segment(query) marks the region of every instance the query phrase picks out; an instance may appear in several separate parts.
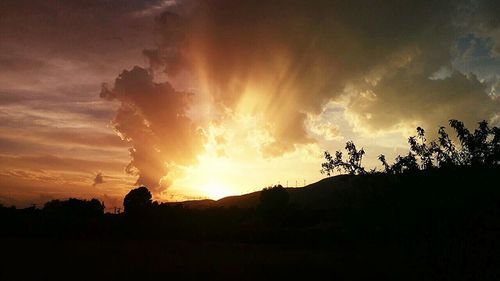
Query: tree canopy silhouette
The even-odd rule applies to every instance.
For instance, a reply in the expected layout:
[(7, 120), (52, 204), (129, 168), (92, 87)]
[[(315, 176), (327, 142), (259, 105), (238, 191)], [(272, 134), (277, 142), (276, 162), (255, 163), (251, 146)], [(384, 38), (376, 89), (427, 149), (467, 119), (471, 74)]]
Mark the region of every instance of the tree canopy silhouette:
[(361, 163), (363, 157), (365, 153), (364, 149), (357, 150), (356, 145), (351, 141), (347, 141), (345, 148), (348, 153), (348, 158), (345, 162), (342, 158), (342, 152), (337, 150), (334, 157), (327, 151), (324, 152), (324, 155), (326, 162), (322, 163), (321, 173), (326, 173), (329, 177), (336, 170), (339, 172), (345, 171), (347, 173), (351, 175), (359, 174), (363, 174), (367, 173)]
[[(451, 140), (444, 127), (440, 127), (438, 131), (438, 141), (427, 142), (424, 129), (417, 127), (417, 136), (409, 137), (410, 152), (406, 159), (404, 159), (398, 156), (395, 163), (390, 167), (385, 163), (385, 158), (382, 154), (379, 158), (386, 168), (386, 172), (395, 173), (400, 173), (405, 171), (398, 167), (407, 165), (411, 157), (412, 169), (418, 168), (424, 170), (435, 168), (458, 166), (487, 166), (498, 165), (500, 162), (500, 131), (498, 127), (489, 127), (487, 122), (484, 120), (478, 123), (478, 128), (472, 133), (467, 129), (462, 121), (452, 119), (448, 121), (450, 126), (456, 133), (458, 142), (458, 146)], [(420, 159), (419, 164), (417, 164), (417, 157)]]
[[(397, 156), (393, 164), (389, 164), (386, 159), (385, 155), (381, 154), (378, 158), (381, 162), (385, 173), (396, 174), (413, 171), (458, 166), (491, 166), (500, 164), (500, 128), (496, 127), (489, 127), (488, 122), (484, 120), (478, 123), (478, 128), (472, 133), (467, 129), (462, 121), (451, 119), (448, 124), (456, 133), (458, 145), (451, 140), (444, 127), (440, 127), (438, 131), (438, 139), (430, 142), (425, 138), (425, 130), (420, 127), (416, 128), (417, 135), (409, 137), (408, 142), (410, 150), (406, 156)], [(361, 163), (361, 161), (365, 153), (363, 149), (358, 151), (352, 141), (348, 141), (345, 148), (348, 152), (349, 156), (346, 162), (342, 158), (342, 152), (336, 151), (334, 158), (327, 150), (324, 154), (326, 162), (322, 163), (321, 173), (325, 173), (329, 176), (336, 170), (339, 172), (344, 172), (351, 175), (367, 173)]]
[(143, 213), (152, 206), (152, 196), (149, 190), (144, 186), (142, 186), (135, 189), (133, 189), (125, 196), (123, 204), (124, 206), (124, 210), (126, 214), (138, 214)]

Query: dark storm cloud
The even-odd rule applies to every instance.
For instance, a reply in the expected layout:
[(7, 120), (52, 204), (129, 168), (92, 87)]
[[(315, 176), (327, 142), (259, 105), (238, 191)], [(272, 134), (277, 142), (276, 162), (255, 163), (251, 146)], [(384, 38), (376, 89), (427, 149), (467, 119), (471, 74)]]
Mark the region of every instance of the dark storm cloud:
[[(311, 141), (303, 127), (304, 113), (318, 113), (325, 101), (347, 95), (351, 98), (349, 112), (358, 120), (363, 120), (356, 125), (379, 130), (389, 129), (406, 122), (415, 121), (434, 126), (452, 118), (471, 120), (493, 118), (498, 112), (498, 102), (487, 95), (487, 85), (457, 73), (446, 79), (432, 79), (434, 74), (443, 68), (452, 69), (451, 48), (459, 37), (478, 29), (490, 31), (497, 26), (498, 4), (489, 1), (268, 1), (188, 1), (158, 18), (160, 37), (157, 50), (148, 50), (146, 53), (156, 68), (162, 61), (166, 73), (175, 74), (181, 66), (195, 74), (218, 101), (230, 108), (235, 108), (249, 86), (256, 85), (259, 91), (251, 94), (263, 101), (254, 112), (263, 112), (272, 125), (271, 133), (276, 140), (263, 150), (275, 155), (292, 150), (295, 144)], [(429, 115), (426, 109), (431, 106), (435, 112)]]
[(473, 127), (479, 121), (492, 118), (500, 112), (500, 99), (488, 95), (485, 91), (485, 85), (478, 81), (477, 77), (473, 75), (466, 76), (454, 71), (449, 78), (431, 80), (426, 76), (408, 75), (408, 69), (404, 69), (388, 77), (384, 78), (375, 87), (370, 87), (364, 95), (357, 95), (352, 98), (348, 107), (350, 111), (357, 113), (357, 122), (373, 131), (377, 131), (395, 125), (409, 124), (422, 126), (436, 133), (438, 126), (447, 124), (449, 118), (459, 118), (469, 126)]

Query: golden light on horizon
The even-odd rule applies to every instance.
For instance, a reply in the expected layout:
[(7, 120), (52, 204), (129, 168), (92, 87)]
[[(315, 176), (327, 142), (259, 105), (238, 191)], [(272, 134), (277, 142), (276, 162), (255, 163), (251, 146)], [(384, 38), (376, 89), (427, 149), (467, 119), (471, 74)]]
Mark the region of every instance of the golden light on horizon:
[(226, 196), (237, 194), (239, 193), (232, 189), (232, 185), (235, 181), (233, 169), (237, 166), (234, 159), (230, 159), (225, 155), (221, 155), (225, 150), (227, 144), (220, 139), (227, 140), (227, 133), (224, 133), (224, 129), (210, 124), (206, 130), (207, 140), (205, 144), (205, 150), (203, 154), (197, 156), (197, 163), (189, 166), (177, 167), (179, 171), (173, 179), (173, 190), (177, 187), (181, 190), (188, 190), (188, 194), (198, 197), (207, 198), (216, 200)]
[[(252, 192), (280, 183), (286, 185), (287, 181), (291, 186), (302, 185), (304, 181), (311, 182), (317, 178), (317, 162), (322, 154), (318, 146), (314, 144), (299, 146), (295, 152), (278, 157), (263, 157), (262, 148), (273, 140), (266, 127), (263, 126), (262, 118), (254, 116), (239, 114), (233, 114), (227, 117), (224, 124), (210, 124), (206, 130), (207, 139), (204, 152), (197, 157), (197, 163), (189, 166), (179, 166), (168, 174), (172, 182), (172, 186), (168, 188), (166, 194), (178, 194), (183, 195), (174, 201), (183, 200), (210, 198), (216, 200), (224, 197)], [(172, 200), (167, 195), (166, 200)]]
[(210, 182), (209, 182), (201, 186), (201, 192), (202, 192), (207, 195), (210, 199), (216, 200), (229, 196), (234, 195), (230, 189), (222, 183), (215, 180)]

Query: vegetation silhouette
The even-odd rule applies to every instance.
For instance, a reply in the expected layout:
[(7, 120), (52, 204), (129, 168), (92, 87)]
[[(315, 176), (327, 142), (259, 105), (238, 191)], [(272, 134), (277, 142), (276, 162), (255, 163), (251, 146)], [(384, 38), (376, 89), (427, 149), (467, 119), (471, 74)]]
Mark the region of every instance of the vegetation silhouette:
[[(500, 164), (500, 128), (496, 127), (490, 128), (485, 120), (478, 123), (478, 127), (472, 134), (460, 120), (451, 119), (449, 122), (450, 127), (454, 129), (459, 143), (459, 147), (457, 147), (446, 132), (445, 127), (441, 126), (438, 131), (438, 140), (428, 142), (425, 136), (425, 130), (420, 127), (416, 128), (417, 135), (408, 138), (408, 142), (410, 149), (409, 153), (404, 156), (397, 156), (394, 163), (392, 165), (387, 162), (385, 155), (382, 154), (377, 157), (381, 162), (385, 173), (392, 174), (400, 174), (406, 172), (414, 172), (418, 170), (428, 170), (438, 168), (446, 168), (460, 166), (469, 166), (474, 167), (483, 166), (491, 166)], [(320, 173), (324, 173), (330, 176), (336, 170), (339, 172), (344, 172), (350, 175), (361, 174), (365, 174), (367, 170), (360, 164), (365, 153), (363, 149), (357, 150), (355, 145), (352, 141), (348, 141), (345, 148), (348, 152), (349, 157), (346, 162), (342, 160), (342, 151), (336, 151), (334, 158), (327, 150), (324, 153), (325, 162), (321, 164), (322, 168)], [(376, 173), (376, 169), (369, 171), (372, 173)]]
[(57, 199), (48, 202), (44, 205), (43, 210), (48, 214), (54, 216), (72, 216), (80, 218), (87, 217), (93, 217), (103, 215), (105, 207), (103, 203), (96, 199), (86, 200), (82, 200), (74, 198), (70, 198), (70, 199), (63, 201)]
[(264, 188), (260, 194), (260, 201), (258, 207), (264, 212), (272, 212), (277, 210), (284, 209), (287, 205), (289, 200), (289, 196), (286, 190), (280, 185), (274, 185), (276, 186)]
[(289, 199), (289, 195), (287, 191), (280, 185), (276, 185), (274, 186), (265, 188), (260, 192), (259, 203), (257, 207), (257, 213), (261, 215), (265, 219), (269, 221), (276, 221), (284, 216), (288, 206)]
[[(144, 272), (154, 273), (187, 279), (202, 277), (210, 279), (254, 279), (278, 270), (285, 278), (313, 278), (312, 274), (327, 273), (332, 279), (365, 280), (380, 278), (395, 280), (496, 280), (500, 274), (500, 242), (500, 189), (498, 184), (500, 172), (500, 130), (484, 121), (471, 133), (461, 121), (451, 120), (450, 125), (456, 133), (456, 139), (448, 136), (444, 127), (439, 128), (437, 140), (427, 141), (423, 128), (417, 128), (417, 135), (409, 138), (409, 153), (404, 156), (398, 156), (392, 164), (387, 162), (384, 155), (379, 156), (384, 169), (367, 171), (361, 164), (365, 151), (356, 147), (352, 141), (347, 144), (348, 157), (345, 161), (338, 151), (334, 157), (326, 153), (322, 171), (328, 175), (337, 170), (347, 174), (327, 178), (302, 188), (268, 187), (259, 192), (214, 201), (210, 200), (183, 202), (154, 202), (147, 187), (134, 188), (124, 198), (124, 214), (104, 213), (104, 205), (96, 199), (88, 200), (73, 199), (49, 201), (41, 210), (33, 207), (22, 209), (0, 205), (1, 236), (5, 243), (0, 280), (10, 280), (20, 274), (32, 274), (40, 279), (53, 279), (54, 263), (58, 270), (66, 273), (81, 272), (82, 279), (92, 279), (98, 274), (106, 279), (131, 278), (151, 279)], [(28, 259), (25, 252), (43, 252), (44, 259)], [(18, 270), (21, 265), (36, 267), (29, 271)], [(78, 264), (86, 266), (84, 271), (78, 268)]]
[(341, 151), (336, 151), (335, 156), (336, 157), (332, 157), (330, 153), (327, 151), (324, 152), (324, 156), (326, 160), (322, 165), (321, 173), (327, 174), (327, 176), (331, 176), (336, 169), (339, 173), (343, 171), (350, 175), (361, 174), (365, 174), (366, 172), (361, 162), (363, 157), (365, 153), (364, 149), (357, 150), (356, 145), (351, 141), (347, 141), (345, 148), (349, 154), (347, 161), (343, 161)]
[(149, 190), (144, 186), (142, 186), (131, 190), (124, 198), (123, 205), (125, 214), (130, 215), (142, 215), (147, 213), (150, 209), (152, 205), (152, 196)]

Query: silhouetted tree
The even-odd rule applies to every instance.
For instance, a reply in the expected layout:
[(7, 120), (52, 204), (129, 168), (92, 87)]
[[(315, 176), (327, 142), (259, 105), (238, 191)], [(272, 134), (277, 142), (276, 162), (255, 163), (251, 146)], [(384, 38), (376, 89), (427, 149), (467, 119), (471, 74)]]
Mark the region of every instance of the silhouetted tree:
[(365, 153), (364, 149), (357, 150), (356, 145), (351, 141), (347, 141), (345, 148), (348, 153), (348, 158), (346, 162), (342, 158), (342, 152), (336, 151), (334, 159), (329, 152), (325, 150), (324, 155), (326, 162), (322, 163), (321, 173), (326, 173), (329, 177), (335, 169), (339, 172), (343, 171), (351, 175), (359, 174), (363, 174), (367, 173), (361, 163), (363, 157)]
[[(421, 163), (421, 168), (425, 170), (434, 167), (434, 155), (438, 146), (433, 140), (428, 145), (425, 136), (425, 131), (422, 127), (417, 127), (417, 136), (410, 137), (408, 140), (410, 147), (410, 151), (414, 153), (415, 155), (420, 157)], [(407, 158), (408, 161), (413, 159)]]
[(460, 160), (459, 155), (454, 144), (451, 140), (446, 132), (444, 127), (442, 125), (438, 131), (439, 138), (438, 136), (438, 147), (436, 150), (436, 160), (439, 167), (443, 167), (456, 165), (460, 165)]
[(123, 204), (124, 206), (124, 210), (126, 214), (140, 214), (146, 212), (152, 205), (152, 196), (148, 189), (144, 186), (138, 187), (140, 188), (133, 189), (125, 196)]
[(378, 157), (379, 161), (381, 161), (383, 166), (384, 166), (384, 172), (387, 173), (392, 173), (392, 169), (391, 165), (387, 163), (385, 156), (386, 155), (380, 154)]

